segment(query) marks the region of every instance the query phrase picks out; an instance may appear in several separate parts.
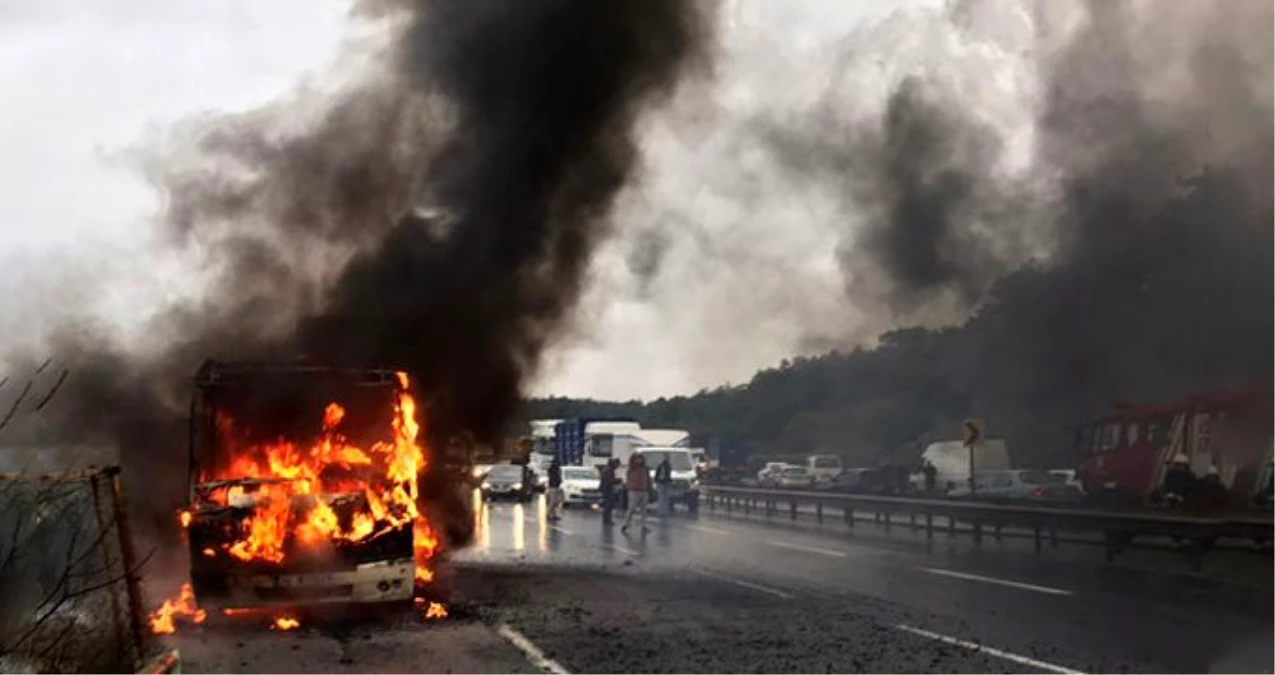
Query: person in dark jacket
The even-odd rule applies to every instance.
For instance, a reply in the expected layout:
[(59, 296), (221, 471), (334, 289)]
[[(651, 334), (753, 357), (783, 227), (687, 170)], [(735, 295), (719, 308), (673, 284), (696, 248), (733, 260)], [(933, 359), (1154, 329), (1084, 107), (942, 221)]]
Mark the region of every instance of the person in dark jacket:
[(1173, 459), (1165, 473), (1161, 489), (1161, 497), (1166, 504), (1176, 506), (1190, 498), (1195, 489), (1198, 479), (1189, 467), (1189, 461), (1185, 454), (1178, 453)]
[(1204, 478), (1197, 483), (1191, 505), (1195, 508), (1206, 510), (1219, 510), (1224, 509), (1228, 506), (1229, 498), (1229, 493), (1222, 481), (1217, 467), (1211, 465)]
[(562, 468), (559, 460), (555, 456), (548, 469), (548, 520), (553, 521), (560, 520), (564, 496), (562, 488)]
[(657, 464), (654, 475), (654, 481), (657, 491), (658, 505), (658, 509), (661, 516), (668, 516), (671, 512), (670, 495), (672, 483), (671, 467), (671, 463), (666, 453), (662, 460)]
[(612, 458), (603, 467), (600, 472), (599, 485), (603, 521), (603, 525), (614, 525), (613, 514), (619, 499), (619, 482), (616, 471), (619, 465), (619, 460)]
[(937, 482), (937, 468), (927, 458), (922, 467), (922, 471), (924, 478), (924, 487), (927, 495), (932, 495), (936, 492)]

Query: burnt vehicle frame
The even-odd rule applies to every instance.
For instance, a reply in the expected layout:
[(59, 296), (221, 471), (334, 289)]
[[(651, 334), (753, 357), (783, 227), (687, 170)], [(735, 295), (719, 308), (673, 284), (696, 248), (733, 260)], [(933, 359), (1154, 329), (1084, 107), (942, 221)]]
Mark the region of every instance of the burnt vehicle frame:
[[(186, 528), (192, 586), (201, 604), (212, 608), (290, 606), (336, 603), (410, 602), (413, 591), (414, 565), (414, 534), (410, 523), (359, 542), (331, 541), (323, 556), (310, 555), (294, 541), (285, 542), (284, 561), (242, 560), (217, 552), (239, 535), (243, 523), (254, 511), (253, 506), (219, 502), (211, 497), (215, 492), (238, 487), (250, 493), (264, 485), (287, 482), (278, 478), (238, 478), (202, 480), (201, 473), (216, 455), (219, 438), (217, 414), (233, 406), (226, 403), (265, 392), (280, 400), (295, 399), (293, 409), (302, 410), (338, 392), (348, 395), (366, 391), (373, 405), (383, 406), (400, 388), (399, 374), (392, 370), (329, 367), (294, 363), (221, 362), (208, 359), (195, 375), (190, 405), (187, 463), (189, 523)], [(367, 502), (361, 494), (335, 495), (325, 501), (344, 520)], [(307, 500), (294, 498), (290, 506), (294, 513), (308, 508)]]

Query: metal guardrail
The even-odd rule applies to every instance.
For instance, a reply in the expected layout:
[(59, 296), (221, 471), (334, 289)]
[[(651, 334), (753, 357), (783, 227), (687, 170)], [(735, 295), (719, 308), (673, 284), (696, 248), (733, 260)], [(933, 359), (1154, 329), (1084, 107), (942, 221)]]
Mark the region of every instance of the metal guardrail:
[[(934, 516), (946, 517), (948, 537), (956, 536), (958, 522), (969, 523), (975, 545), (981, 545), (985, 528), (991, 528), (996, 539), (1000, 539), (1003, 527), (1016, 527), (1031, 530), (1036, 552), (1040, 552), (1047, 536), (1052, 547), (1058, 547), (1058, 531), (1083, 531), (1102, 534), (1108, 563), (1113, 560), (1139, 535), (1165, 536), (1186, 544), (1183, 550), (1195, 571), (1201, 569), (1203, 556), (1221, 538), (1242, 538), (1268, 544), (1272, 539), (1272, 519), (1261, 516), (1226, 517), (1145, 511), (1111, 511), (1065, 505), (1042, 505), (992, 504), (940, 499), (891, 497), (837, 493), (716, 486), (704, 486), (700, 490), (710, 510), (740, 511), (746, 513), (757, 511), (773, 517), (785, 504), (792, 520), (797, 520), (800, 505), (814, 506), (816, 519), (820, 523), (838, 511), (848, 527), (855, 527), (855, 510), (872, 511), (888, 532), (893, 514), (907, 514), (912, 527), (925, 527), (927, 540), (934, 538)], [(923, 525), (917, 522), (918, 517), (924, 517)]]

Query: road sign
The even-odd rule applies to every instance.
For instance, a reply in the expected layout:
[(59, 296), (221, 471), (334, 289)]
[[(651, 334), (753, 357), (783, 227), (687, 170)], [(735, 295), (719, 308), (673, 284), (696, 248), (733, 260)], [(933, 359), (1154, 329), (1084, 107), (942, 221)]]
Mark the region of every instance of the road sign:
[(977, 419), (966, 419), (963, 424), (964, 434), (964, 445), (971, 447), (978, 444), (982, 441), (984, 434), (984, 421)]

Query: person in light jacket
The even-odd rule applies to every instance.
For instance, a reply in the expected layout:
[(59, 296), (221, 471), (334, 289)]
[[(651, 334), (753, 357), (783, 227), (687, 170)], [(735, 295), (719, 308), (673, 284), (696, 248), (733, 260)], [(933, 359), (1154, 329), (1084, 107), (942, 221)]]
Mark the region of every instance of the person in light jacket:
[(634, 454), (631, 459), (625, 477), (625, 484), (628, 496), (629, 504), (625, 522), (621, 529), (622, 533), (627, 534), (635, 516), (638, 516), (643, 534), (648, 533), (649, 529), (646, 525), (646, 510), (651, 482), (647, 467), (641, 454)]

